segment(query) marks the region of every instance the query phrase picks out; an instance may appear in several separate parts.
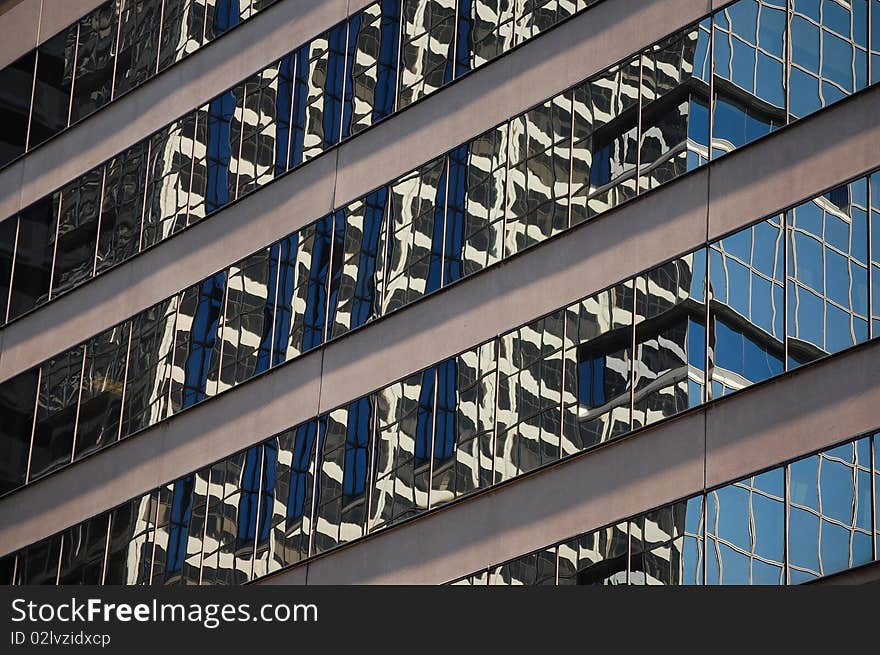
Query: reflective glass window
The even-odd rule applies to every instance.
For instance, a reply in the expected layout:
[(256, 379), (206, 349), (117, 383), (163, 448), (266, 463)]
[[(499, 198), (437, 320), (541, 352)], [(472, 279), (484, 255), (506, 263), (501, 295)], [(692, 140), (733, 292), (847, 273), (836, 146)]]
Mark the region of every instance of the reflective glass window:
[(712, 157), (718, 157), (769, 133), (786, 123), (786, 95), (785, 64), (787, 9), (785, 0), (741, 0), (714, 14), (713, 18), (714, 36), (713, 68), (714, 72), (714, 116), (712, 140)]
[(164, 0), (120, 0), (119, 19), (120, 23), (118, 39), (114, 90), (114, 97), (117, 97), (142, 83), (155, 74), (157, 65), (162, 6)]
[(784, 546), (784, 468), (779, 468), (739, 481), (708, 493), (706, 512), (707, 537), (706, 545), (707, 567), (707, 584), (715, 585), (784, 584), (783, 554)]
[(484, 586), (488, 584), (488, 570), (483, 570), (455, 581), (449, 584), (459, 586)]
[(252, 0), (203, 0), (206, 7), (205, 41), (209, 41), (217, 38), (243, 21), (248, 19), (252, 14)]
[(34, 86), (28, 150), (34, 148), (67, 127), (69, 116), (74, 65), (78, 30), (77, 25), (73, 25), (50, 39), (37, 48), (36, 78)]
[(496, 341), (491, 341), (440, 363), (437, 367), (437, 397), (431, 496), (431, 505), (436, 506), (478, 489), (492, 485), (493, 443), (497, 370)]
[(127, 322), (104, 331), (85, 343), (85, 361), (78, 413), (76, 417), (76, 439), (74, 460), (119, 439), (120, 421), (131, 323)]
[(326, 318), (327, 289), (333, 224), (331, 215), (305, 227), (280, 242), (279, 274), (274, 333), (273, 360), (276, 365), (293, 358), (318, 346), (323, 343)]
[(24, 153), (26, 147), (36, 60), (36, 51), (31, 51), (0, 70), (0, 166), (3, 166)]
[(873, 465), (874, 485), (874, 494), (873, 498), (875, 522), (875, 553), (880, 549), (880, 521), (877, 516), (878, 510), (878, 496), (880, 488), (880, 433), (876, 433), (873, 437), (872, 441), (874, 461)]
[(370, 473), (370, 462), (375, 408), (372, 396), (360, 398), (344, 407), (332, 411), (320, 418), (323, 427), (320, 434), (318, 469), (318, 479), (316, 487), (314, 530), (314, 552), (319, 553), (364, 536), (367, 511), (367, 484)]
[(104, 513), (74, 526), (64, 531), (62, 553), (59, 572), (58, 585), (98, 585), (103, 582), (104, 558), (108, 537), (109, 513)]
[(202, 45), (204, 28), (206, 4), (204, 0), (165, 0), (163, 11), (159, 47), (158, 70), (160, 71), (195, 51)]
[(145, 199), (145, 188), (148, 160), (148, 142), (145, 141), (134, 145), (108, 161), (104, 166), (105, 172), (96, 263), (96, 272), (100, 273), (133, 256), (138, 250), (140, 241), (141, 225)]
[(79, 177), (61, 190), (61, 202), (56, 241), (52, 288), (53, 298), (92, 277), (96, 254), (104, 169), (100, 166)]
[(706, 275), (706, 250), (700, 250), (662, 265), (637, 278), (635, 285), (635, 337), (633, 423), (634, 428), (645, 426), (700, 404), (703, 400), (705, 381), (706, 335), (706, 310), (705, 297)]
[(785, 368), (784, 343), (783, 220), (778, 215), (710, 245), (710, 291), (709, 370), (712, 398), (719, 397), (782, 373)]
[(398, 107), (402, 108), (431, 93), (452, 80), (456, 9), (456, 0), (403, 0), (400, 73)]
[(80, 20), (70, 122), (74, 123), (89, 115), (109, 102), (112, 94), (114, 60), (118, 23), (116, 2), (109, 1)]
[(192, 223), (219, 209), (236, 198), (237, 180), (242, 130), (243, 105), (245, 97), (245, 85), (241, 84), (212, 99), (209, 103), (198, 110), (192, 154), (193, 158), (192, 175), (189, 203), (191, 210), (188, 222)]
[(633, 197), (637, 190), (638, 136), (638, 103), (640, 72), (640, 58), (635, 58), (611, 68), (599, 76), (580, 85), (572, 91), (573, 139), (571, 171), (572, 177), (572, 225), (604, 212)]
[(15, 250), (18, 227), (18, 216), (12, 216), (0, 222), (0, 325), (5, 324), (12, 273), (14, 252)]
[(221, 319), (222, 351), (219, 392), (231, 387), (269, 369), (270, 362), (277, 276), (277, 258), (281, 246), (276, 245), (258, 252), (230, 267), (228, 275), (226, 307)]
[(62, 534), (57, 534), (31, 545), (19, 552), (16, 576), (16, 584), (23, 585), (55, 585), (57, 581), (61, 550)]
[(158, 504), (151, 573), (151, 583), (168, 585), (181, 584), (199, 584), (200, 572), (210, 468), (206, 468), (160, 488), (158, 492)]
[(15, 318), (48, 300), (51, 281), (55, 239), (61, 194), (57, 192), (43, 198), (20, 212), (17, 244), (9, 306), (9, 320)]
[(217, 394), (221, 356), (221, 318), (224, 309), (227, 281), (227, 271), (222, 271), (181, 292), (177, 299), (178, 309), (174, 332), (173, 365), (171, 369), (169, 413), (177, 412)]
[(335, 212), (334, 219), (332, 270), (329, 290), (329, 337), (333, 338), (368, 323), (379, 315), (384, 275), (386, 232), (386, 217), (387, 187), (383, 187)]
[(566, 92), (523, 114), (514, 118), (509, 122), (507, 194), (505, 253), (511, 255), (542, 241), (568, 227), (568, 205), (571, 151), (571, 128), (572, 92)]
[[(880, 171), (870, 175), (871, 206), (870, 223), (871, 242), (870, 246), (871, 258), (871, 287), (872, 291), (871, 306), (872, 321), (871, 332), (872, 336), (880, 336)], [(876, 11), (880, 14), (880, 8)]]
[(644, 585), (698, 585), (703, 583), (703, 504), (702, 495), (689, 500), (681, 501), (647, 513), (630, 522), (630, 571), (629, 584)]
[(449, 158), (449, 182), (448, 186), (444, 256), (444, 284), (448, 284), (496, 263), (501, 258), (504, 223), (507, 154), (507, 126), (503, 125), (453, 150)]
[(172, 353), (173, 349), (178, 296), (143, 311), (132, 319), (131, 341), (123, 406), (123, 423), (120, 436), (125, 437), (163, 419), (166, 415), (168, 403)]
[(458, 0), (458, 19), (456, 53), (456, 77), (480, 66), (510, 49), (513, 45), (514, 33), (514, 12), (515, 0)]
[(0, 383), (0, 415), (4, 416), (0, 424), (0, 448), (4, 454), (0, 461), (0, 493), (5, 493), (25, 483), (39, 380), (39, 368), (35, 368)]
[(499, 382), (494, 472), (496, 483), (520, 475), (560, 457), (562, 365), (564, 311), (559, 311), (500, 337), (498, 360)]
[(802, 117), (853, 93), (867, 85), (867, 0), (794, 0), (791, 24), (790, 110), (792, 118)]
[(863, 178), (798, 206), (790, 212), (788, 278), (788, 354), (790, 367), (798, 366), (868, 339), (867, 181)]
[(558, 23), (594, 1), (588, 0), (519, 0), (516, 15), (516, 43), (521, 43), (549, 29)]
[(84, 346), (79, 345), (49, 360), (41, 365), (40, 387), (30, 460), (29, 480), (35, 479), (71, 462), (73, 453), (74, 435), (81, 383), (84, 352)]
[(628, 521), (604, 528), (579, 536), (559, 545), (559, 565), (558, 580), (560, 585), (610, 586), (627, 584), (629, 542)]
[(155, 515), (157, 509), (155, 492), (151, 492), (128, 502), (111, 511), (111, 525), (105, 569), (104, 585), (140, 585), (149, 583), (152, 558), (153, 534)]
[(873, 84), (880, 82), (880, 0), (871, 0), (872, 4), (870, 10), (870, 33), (871, 55), (870, 65), (871, 73), (871, 78), (870, 83)]
[(313, 527), (313, 497), (314, 493), (317, 437), (319, 420), (315, 419), (274, 437), (264, 444), (263, 481), (258, 532), (257, 553), (254, 566), (254, 578), (262, 576), (299, 561), (308, 556), (310, 537)]
[(556, 547), (551, 547), (546, 549), (525, 555), (497, 566), (490, 568), (488, 575), (488, 584), (495, 586), (527, 586), (556, 585)]
[(799, 583), (873, 561), (870, 438), (865, 438), (792, 463), (789, 467), (788, 559), (790, 584)]
[(665, 39), (642, 54), (641, 111), (641, 132), (639, 144), (640, 191), (650, 190), (706, 163), (709, 157), (709, 103), (711, 23), (709, 19)]
[(383, 313), (388, 313), (413, 302), (419, 298), (440, 288), (441, 280), (447, 177), (447, 157), (441, 157), (406, 175), (391, 185), (389, 195), (389, 219), (388, 268)]
[(345, 100), (342, 127), (342, 139), (354, 135), (392, 113), (397, 85), (397, 71), (400, 18), (400, 0), (382, 0), (369, 6), (349, 18), (347, 57), (346, 61)]
[(564, 366), (564, 420), (562, 446), (562, 455), (569, 455), (629, 432), (631, 421), (631, 385), (633, 321), (633, 283), (628, 281), (577, 303), (566, 310)]
[(145, 206), (141, 239), (141, 250), (154, 245), (186, 227), (188, 220), (195, 136), (197, 131), (196, 120), (197, 111), (191, 113), (153, 134), (150, 140), (150, 151)]

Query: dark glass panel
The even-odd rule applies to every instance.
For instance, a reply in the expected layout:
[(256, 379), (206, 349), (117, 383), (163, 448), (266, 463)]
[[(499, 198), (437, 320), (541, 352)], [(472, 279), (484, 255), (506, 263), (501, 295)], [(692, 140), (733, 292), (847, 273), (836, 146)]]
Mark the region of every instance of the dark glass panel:
[(16, 577), (16, 585), (56, 585), (61, 554), (62, 534), (56, 534), (26, 548), (19, 552)]
[(508, 162), (505, 255), (512, 255), (566, 229), (569, 224), (569, 188), (571, 153), (571, 130), (572, 92), (566, 92), (509, 121), (509, 149)]
[(516, 43), (519, 44), (534, 37), (546, 31), (561, 21), (577, 12), (585, 4), (585, 0), (519, 0), (516, 15)]
[(25, 152), (27, 138), (36, 59), (36, 51), (31, 51), (0, 70), (0, 167), (5, 165)]
[(149, 583), (152, 557), (156, 501), (155, 492), (151, 492), (124, 504), (111, 512), (111, 525), (104, 584), (111, 585), (141, 585)]
[(498, 360), (499, 383), (494, 473), (496, 483), (512, 478), (560, 458), (562, 362), (564, 323), (564, 310), (553, 314), (500, 336)]
[(36, 78), (34, 86), (33, 101), (28, 149), (34, 148), (67, 127), (70, 109), (71, 93), (77, 37), (77, 25), (73, 25), (42, 44), (37, 50)]
[(158, 71), (162, 70), (182, 59), (196, 50), (202, 45), (205, 19), (205, 0), (165, 0), (163, 12), (159, 48)]
[(444, 263), (444, 284), (448, 284), (496, 263), (501, 257), (504, 225), (507, 151), (507, 125), (505, 124), (452, 151), (449, 162)]
[(569, 455), (630, 432), (630, 418), (633, 321), (633, 281), (628, 281), (575, 304), (566, 310), (566, 319), (564, 366), (564, 419), (562, 449), (563, 455)]
[(703, 502), (702, 495), (689, 500), (681, 501), (647, 513), (630, 522), (630, 571), (629, 584), (640, 585), (698, 585), (703, 583)]
[(112, 92), (115, 49), (118, 28), (117, 3), (111, 0), (82, 18), (79, 25), (79, 37), (76, 58), (75, 78), (71, 108), (71, 124), (81, 120), (106, 104), (110, 101)]
[(320, 553), (363, 536), (366, 528), (367, 502), (367, 485), (370, 473), (370, 464), (375, 406), (373, 395), (356, 400), (344, 407), (332, 411), (320, 418), (321, 428), (319, 445), (318, 478), (316, 487), (313, 552)]
[(205, 42), (210, 41), (220, 36), (236, 26), (251, 16), (251, 0), (204, 0), (206, 16), (205, 31)]
[(788, 345), (789, 369), (798, 366), (868, 339), (868, 268), (867, 181), (863, 178), (798, 206), (790, 212), (788, 276)]
[(189, 224), (199, 220), (234, 200), (236, 196), (238, 164), (242, 130), (242, 113), (245, 96), (245, 84), (239, 84), (234, 88), (212, 99), (209, 103), (198, 110), (193, 155), (192, 183), (189, 200), (190, 210)]
[(388, 526), (417, 514), (427, 509), (434, 426), (436, 370), (432, 368), (388, 386), (375, 394), (377, 410), (377, 438), (375, 450), (375, 469), (369, 526), (371, 532)]
[(455, 76), (460, 76), (482, 65), (507, 51), (513, 46), (514, 34), (514, 12), (515, 0), (459, 0)]
[(201, 576), (201, 563), (206, 521), (206, 510), (211, 467), (208, 467), (162, 487), (158, 491), (158, 505), (154, 543), (151, 579), (152, 584), (174, 585), (181, 584), (199, 584)]
[(560, 545), (558, 553), (559, 561), (558, 584), (563, 585), (585, 585), (596, 586), (623, 585), (627, 583), (629, 538), (628, 531), (628, 522), (623, 522), (617, 525), (606, 527), (585, 535), (580, 536)]
[(350, 17), (347, 48), (345, 90), (342, 126), (342, 139), (352, 136), (392, 113), (394, 106), (397, 77), (398, 49), (400, 20), (400, 0), (380, 0)]
[(386, 205), (388, 194), (385, 186), (335, 212), (334, 217), (334, 237), (329, 300), (329, 337), (334, 338), (371, 321), (379, 315), (383, 287), (386, 246)]
[(111, 328), (87, 341), (82, 387), (77, 420), (76, 442), (74, 460), (118, 440), (131, 323), (127, 323)]
[(264, 453), (257, 549), (254, 567), (254, 578), (260, 577), (297, 562), (308, 556), (310, 536), (313, 528), (313, 497), (315, 478), (315, 461), (319, 419), (315, 419), (274, 437), (264, 444)]
[(52, 287), (52, 299), (92, 277), (96, 253), (104, 169), (100, 166), (79, 177), (61, 190), (61, 201)]
[(52, 273), (52, 265), (60, 199), (60, 193), (57, 192), (43, 198), (20, 212), (18, 236), (9, 307), (9, 320), (15, 318), (48, 300)]
[(706, 250), (701, 250), (662, 265), (637, 278), (635, 292), (635, 334), (633, 428), (645, 426), (700, 404), (704, 399), (706, 343), (706, 306), (705, 302), (706, 270)]
[(0, 449), (4, 453), (0, 461), (0, 493), (5, 493), (25, 483), (37, 395), (39, 375), (38, 367), (0, 383), (0, 415), (3, 419), (0, 423)]
[(786, 123), (785, 39), (787, 18), (786, 0), (740, 0), (714, 15), (714, 44), (713, 59), (714, 81), (714, 116), (712, 140), (712, 157), (718, 157), (769, 133)]
[(114, 92), (114, 98), (119, 96), (144, 82), (156, 73), (158, 53), (162, 6), (163, 0), (120, 0), (119, 19), (120, 23), (117, 52)]
[(225, 302), (227, 271), (222, 271), (181, 292), (178, 298), (178, 310), (174, 333), (174, 360), (171, 372), (169, 413), (176, 413), (217, 394), (221, 353), (221, 323)]
[(539, 586), (548, 585), (552, 586), (556, 584), (556, 547), (552, 547), (525, 555), (489, 569), (487, 585), (500, 586)]
[(33, 480), (70, 463), (73, 455), (74, 436), (79, 399), (84, 353), (84, 346), (79, 345), (41, 364), (40, 390), (38, 400), (33, 442), (31, 450), (29, 480)]
[(15, 572), (17, 555), (16, 553), (12, 553), (0, 558), (0, 585), (5, 586), (12, 586), (15, 582)]
[(279, 275), (274, 333), (273, 358), (275, 365), (287, 361), (323, 343), (326, 318), (327, 286), (333, 225), (331, 214), (293, 234), (280, 242)]
[(706, 511), (707, 539), (706, 545), (707, 567), (707, 584), (715, 585), (784, 584), (783, 560), (784, 540), (784, 468), (777, 469), (736, 482), (708, 493)]
[(398, 107), (402, 108), (431, 93), (452, 80), (456, 8), (456, 0), (403, 0), (400, 73)]
[(387, 314), (439, 289), (441, 282), (447, 172), (447, 157), (441, 157), (404, 176), (390, 185), (389, 204), (389, 234), (387, 283), (383, 305), (383, 314)]
[(13, 264), (13, 259), (16, 243), (18, 224), (18, 216), (12, 216), (0, 222), (0, 326), (5, 323), (11, 280)]
[(142, 216), (144, 208), (148, 142), (144, 141), (129, 148), (110, 160), (105, 165), (105, 174), (96, 265), (96, 272), (100, 273), (133, 256), (139, 249)]
[(783, 258), (784, 252), (782, 217), (776, 216), (710, 245), (710, 262), (709, 373), (713, 399), (782, 373), (785, 367), (784, 344)]
[(103, 577), (105, 552), (107, 544), (110, 513), (104, 513), (65, 530), (63, 534), (63, 545), (59, 576), (59, 585), (98, 585), (102, 583)]
[(436, 423), (433, 453), (432, 485), (430, 503), (434, 507), (478, 489), (490, 486), (492, 482), (493, 443), (497, 370), (496, 344), (494, 340), (440, 363), (437, 367), (437, 394)]
[(167, 413), (175, 324), (178, 300), (177, 296), (141, 312), (131, 320), (132, 330), (129, 358), (127, 368), (126, 388), (123, 404), (123, 421), (121, 437), (128, 436), (163, 419)]

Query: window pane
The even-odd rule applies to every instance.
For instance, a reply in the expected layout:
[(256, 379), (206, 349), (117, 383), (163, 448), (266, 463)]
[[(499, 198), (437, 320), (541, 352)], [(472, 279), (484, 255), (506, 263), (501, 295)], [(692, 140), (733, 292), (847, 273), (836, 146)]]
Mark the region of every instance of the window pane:
[(9, 319), (15, 318), (48, 300), (51, 277), (55, 235), (61, 194), (57, 192), (43, 198), (20, 212), (19, 219), (19, 229), (10, 300)]
[(117, 31), (117, 3), (112, 1), (106, 3), (81, 19), (79, 26), (79, 38), (76, 57), (75, 79), (71, 109), (71, 125), (89, 115), (109, 102), (111, 98), (113, 78), (114, 60)]
[(434, 507), (478, 489), (492, 485), (492, 465), (497, 369), (496, 342), (493, 340), (441, 363), (437, 368), (437, 404), (436, 433), (433, 451), (431, 506)]
[(24, 153), (27, 139), (36, 56), (36, 51), (31, 51), (0, 70), (0, 166), (3, 166)]
[(784, 372), (783, 240), (782, 217), (776, 216), (710, 245), (710, 362), (711, 396), (717, 398)]
[(205, 40), (209, 41), (217, 38), (251, 16), (251, 0), (205, 0), (206, 12)]
[(342, 129), (342, 139), (352, 136), (389, 115), (393, 112), (396, 89), (400, 16), (399, 0), (381, 0), (350, 17), (346, 65), (345, 102)]
[(102, 584), (105, 549), (107, 544), (109, 513), (104, 513), (72, 527), (63, 532), (63, 548), (60, 566), (59, 585), (97, 585)]
[(630, 523), (630, 584), (641, 585), (689, 585), (702, 584), (703, 548), (702, 495), (689, 500), (681, 501), (649, 512)]
[(195, 222), (236, 199), (238, 162), (241, 143), (242, 121), (245, 85), (240, 84), (232, 89), (216, 97), (197, 111), (197, 120), (193, 150), (193, 168), (189, 204), (191, 208), (189, 222)]
[(25, 483), (38, 386), (39, 368), (34, 368), (0, 384), (0, 413), (3, 417), (0, 427), (0, 446), (4, 455), (0, 460), (0, 493), (5, 493)]
[(502, 585), (532, 586), (543, 585), (556, 585), (556, 547), (551, 548), (525, 555), (500, 565), (491, 568), (489, 572), (488, 584), (497, 586)]
[(385, 255), (385, 214), (388, 188), (382, 187), (342, 209), (335, 211), (334, 218), (333, 265), (330, 286), (329, 310), (330, 338), (334, 338), (371, 321), (379, 315), (382, 290)]
[(153, 544), (153, 531), (156, 509), (155, 492), (151, 492), (124, 504), (111, 512), (111, 526), (104, 584), (111, 585), (140, 585), (149, 583)]
[(85, 362), (77, 425), (77, 433), (74, 460), (117, 440), (119, 436), (120, 419), (131, 323), (127, 322), (91, 338), (86, 344)]
[(62, 189), (61, 194), (61, 202), (52, 288), (52, 297), (54, 298), (92, 277), (97, 243), (99, 217), (104, 169), (100, 167), (84, 174)]
[[(871, 212), (870, 216), (871, 224), (871, 242), (870, 246), (871, 258), (871, 266), (872, 296), (871, 300), (872, 326), (872, 336), (880, 336), (880, 171), (870, 175), (871, 205)], [(880, 13), (879, 7), (876, 13)]]
[(201, 560), (206, 521), (205, 520), (210, 468), (206, 468), (160, 488), (158, 492), (158, 506), (151, 578), (151, 584), (199, 584)]
[(20, 585), (55, 585), (57, 581), (58, 571), (61, 550), (62, 534), (57, 534), (30, 546), (19, 552), (16, 578), (16, 583)]
[(870, 83), (873, 84), (880, 82), (880, 0), (872, 0), (871, 13), (871, 33), (870, 37), (871, 49), (871, 78)]
[(73, 455), (73, 444), (85, 346), (79, 345), (49, 360), (41, 365), (40, 389), (30, 460), (30, 481), (70, 463)]
[(441, 276), (447, 172), (446, 158), (442, 157), (425, 165), (420, 169), (401, 178), (390, 186), (389, 223), (390, 242), (388, 248), (389, 260), (386, 291), (382, 313), (388, 313), (411, 303), (423, 296), (439, 289), (441, 282)]
[(565, 366), (563, 455), (569, 455), (624, 434), (630, 431), (630, 419), (633, 318), (633, 283), (628, 281), (573, 305), (566, 310)]
[(509, 50), (513, 44), (513, 24), (515, 0), (459, 0), (456, 65), (456, 76), (460, 76)]
[(516, 43), (521, 43), (549, 29), (562, 20), (574, 14), (579, 9), (577, 0), (522, 0), (518, 4), (516, 20)]
[(450, 81), (453, 73), (453, 53), (456, 9), (454, 0), (403, 0), (401, 61), (400, 70), (400, 88), (398, 106), (402, 108), (431, 93)]
[(129, 148), (110, 160), (105, 165), (105, 178), (101, 212), (96, 271), (100, 273), (129, 258), (138, 251), (141, 231), (141, 221), (144, 208), (145, 184), (147, 169), (147, 156), (148, 142), (144, 141)]
[(117, 97), (142, 83), (155, 74), (157, 63), (162, 6), (162, 0), (121, 0), (120, 19), (114, 97)]
[(792, 210), (789, 237), (788, 305), (789, 367), (793, 368), (868, 339), (867, 198), (867, 184), (864, 178), (818, 197)]
[(16, 242), (18, 226), (18, 216), (12, 216), (0, 222), (0, 325), (5, 324), (13, 264), (13, 259)]
[(702, 403), (705, 376), (706, 336), (705, 298), (706, 250), (701, 250), (654, 269), (636, 280), (635, 312), (636, 340), (633, 428), (645, 426)]
[(497, 428), (494, 469), (496, 483), (512, 478), (560, 458), (562, 362), (564, 311), (558, 312), (501, 336), (499, 348), (499, 386)]
[(500, 260), (504, 225), (507, 149), (507, 126), (503, 125), (452, 151), (450, 158), (449, 185), (447, 199), (446, 236), (444, 259), (444, 284), (449, 284)]
[(77, 26), (73, 25), (44, 43), (37, 50), (36, 79), (34, 87), (33, 104), (28, 145), (29, 150), (45, 141), (67, 127), (77, 38)]
[(622, 585), (627, 583), (628, 559), (628, 522), (623, 522), (617, 525), (606, 527), (570, 540), (559, 546), (559, 585)]
[(205, 0), (165, 0), (162, 18), (162, 24), (159, 48), (158, 70), (160, 71), (195, 51), (202, 45), (205, 16)]

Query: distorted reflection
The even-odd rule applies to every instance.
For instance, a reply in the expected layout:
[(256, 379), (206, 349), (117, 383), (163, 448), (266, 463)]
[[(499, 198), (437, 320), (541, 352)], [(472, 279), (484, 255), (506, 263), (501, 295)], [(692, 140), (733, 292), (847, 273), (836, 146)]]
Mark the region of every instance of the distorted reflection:
[(703, 518), (702, 495), (685, 501), (681, 501), (649, 512), (630, 522), (630, 565), (629, 584), (640, 585), (699, 585), (703, 583)]
[(628, 575), (628, 559), (629, 543), (628, 522), (622, 522), (573, 539), (559, 545), (559, 563), (558, 584), (563, 585), (627, 585)]
[(488, 575), (488, 585), (524, 586), (556, 585), (556, 547), (548, 549), (526, 555), (497, 566), (490, 569)]
[(453, 63), (454, 39), (456, 27), (456, 0), (402, 0), (401, 54), (400, 58), (398, 107), (402, 108), (431, 93), (451, 81), (453, 74)]

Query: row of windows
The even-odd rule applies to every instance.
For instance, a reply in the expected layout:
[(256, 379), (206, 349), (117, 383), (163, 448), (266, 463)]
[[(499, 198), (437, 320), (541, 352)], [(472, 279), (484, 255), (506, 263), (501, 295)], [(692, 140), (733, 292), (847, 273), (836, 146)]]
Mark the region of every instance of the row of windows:
[[(187, 115), (0, 224), (0, 320), (12, 320), (195, 223), (234, 200), (258, 188), (585, 5), (559, 0), (522, 5), (517, 13), (506, 3), (470, 0), (385, 0), (366, 9)], [(463, 247), (480, 250), (481, 261), (450, 265), (440, 275), (435, 257), (409, 262), (426, 272), (434, 288), (476, 266), (482, 266), (626, 201), (859, 89), (868, 85), (868, 1), (796, 3), (787, 22), (784, 0), (741, 0), (697, 24), (669, 37), (478, 139), (485, 159), (480, 188), (469, 187), (467, 193), (488, 212)], [(441, 246), (443, 225), (459, 220), (466, 207), (452, 202), (434, 212), (434, 226), (424, 196), (425, 213), (407, 229), (425, 229), (435, 255)], [(456, 188), (479, 183), (465, 174), (464, 145), (454, 168), (424, 172), (423, 193), (431, 186)], [(494, 241), (502, 217), (510, 227), (503, 245)]]
[(707, 492), (578, 536), (498, 565), (494, 565), (451, 583), (462, 585), (756, 585), (799, 584), (877, 560), (877, 486), (880, 482), (880, 433), (850, 442)]
[[(71, 557), (64, 544), (97, 524), (99, 558), (88, 563), (92, 582), (246, 582), (468, 494), (513, 478), (869, 338), (866, 182), (865, 177), (552, 313), (369, 394), (18, 553), (18, 571), (41, 570), (38, 577), (20, 574), (21, 582), (81, 579), (86, 561)], [(175, 310), (151, 310), (152, 330), (146, 340), (141, 322), (128, 327), (129, 372), (99, 362), (88, 343), (60, 363), (54, 361), (29, 375), (31, 410), (6, 412), (14, 425), (35, 425), (28, 458), (28, 439), (8, 440), (20, 480), (29, 458), (31, 479), (96, 447), (96, 434), (111, 441), (160, 404), (175, 411), (214, 389), (234, 384), (237, 375), (258, 369), (277, 354), (295, 352), (313, 334), (308, 300), (325, 296), (312, 288), (266, 310), (267, 289), (300, 289), (290, 268), (273, 282), (257, 282), (242, 271), (273, 271), (271, 248), (255, 266), (238, 265), (177, 297)], [(145, 369), (145, 342), (162, 355), (161, 364)], [(316, 239), (300, 238), (312, 247), (297, 252), (317, 257)], [(276, 246), (279, 262), (295, 249), (283, 243)], [(286, 326), (280, 340), (269, 324)], [(874, 274), (880, 277), (880, 262), (872, 263)], [(880, 204), (872, 217), (880, 222)]]
[(277, 0), (109, 0), (78, 21), (0, 71), (0, 168), (64, 130), (264, 9)]

